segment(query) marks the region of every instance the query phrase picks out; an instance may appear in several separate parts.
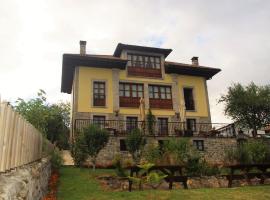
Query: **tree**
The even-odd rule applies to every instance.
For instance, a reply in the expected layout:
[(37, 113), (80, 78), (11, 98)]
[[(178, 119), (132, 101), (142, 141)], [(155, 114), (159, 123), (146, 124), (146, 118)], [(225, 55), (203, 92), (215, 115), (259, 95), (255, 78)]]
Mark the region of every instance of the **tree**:
[(47, 137), (52, 143), (56, 143), (59, 148), (64, 149), (68, 149), (69, 145), (69, 136), (70, 116), (70, 105), (65, 103), (60, 103), (56, 104), (53, 104), (48, 106), (48, 114), (46, 127)]
[(230, 116), (233, 120), (240, 124), (241, 126), (246, 128), (253, 129), (253, 135), (255, 138), (257, 134), (257, 130), (265, 126), (270, 123), (270, 85), (262, 86), (257, 86), (252, 82), (247, 86), (243, 86), (239, 83), (235, 84), (228, 88), (228, 92), (226, 95), (222, 95), (220, 99), (219, 98), (219, 103), (225, 103), (225, 114)]
[(106, 145), (108, 143), (109, 137), (108, 131), (99, 127), (95, 125), (91, 125), (83, 129), (83, 133), (85, 142), (87, 148), (87, 152), (88, 154), (91, 158), (93, 166), (93, 170), (95, 170), (97, 156), (101, 149), (103, 149)]
[(15, 110), (23, 116), (28, 121), (34, 126), (41, 132), (45, 135), (46, 135), (47, 129), (46, 131), (47, 122), (47, 118), (49, 113), (48, 110), (48, 106), (46, 102), (46, 98), (45, 96), (46, 94), (44, 90), (39, 90), (36, 98), (33, 98), (27, 101), (23, 100), (22, 98), (18, 98), (15, 104)]
[(132, 156), (133, 159), (136, 165), (139, 164), (140, 160), (142, 156), (142, 152), (144, 147), (146, 143), (145, 138), (144, 139), (143, 135), (139, 129), (135, 129), (127, 136), (126, 143), (127, 149)]
[(58, 147), (66, 149), (68, 146), (69, 135), (70, 117), (69, 118), (70, 112), (70, 103), (65, 103), (49, 104), (46, 98), (46, 94), (44, 90), (38, 90), (37, 97), (26, 100), (20, 98), (19, 97), (14, 106), (16, 111), (18, 112), (28, 121), (36, 128), (49, 140), (53, 143), (56, 143)]
[(85, 139), (83, 133), (77, 133), (75, 139), (74, 143), (72, 143), (71, 150), (71, 154), (73, 158), (75, 166), (82, 167), (84, 163), (87, 158), (88, 153), (87, 152), (87, 147)]

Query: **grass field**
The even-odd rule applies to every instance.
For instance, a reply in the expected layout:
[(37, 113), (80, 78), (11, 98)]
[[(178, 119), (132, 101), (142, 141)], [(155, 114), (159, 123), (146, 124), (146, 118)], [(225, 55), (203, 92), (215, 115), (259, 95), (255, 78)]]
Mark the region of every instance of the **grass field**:
[(117, 199), (126, 200), (141, 200), (145, 199), (150, 200), (177, 200), (182, 199), (199, 200), (203, 199), (216, 200), (228, 200), (232, 199), (241, 200), (270, 200), (270, 185), (262, 186), (254, 186), (234, 188), (210, 189), (191, 189), (185, 190), (181, 189), (169, 191), (165, 190), (148, 190), (144, 191), (122, 192), (113, 192), (103, 191), (93, 177), (99, 174), (106, 174), (113, 173), (113, 170), (102, 170), (98, 169), (94, 174), (91, 170), (85, 169), (81, 169), (69, 167), (63, 167), (60, 171), (60, 180), (57, 200), (119, 200)]

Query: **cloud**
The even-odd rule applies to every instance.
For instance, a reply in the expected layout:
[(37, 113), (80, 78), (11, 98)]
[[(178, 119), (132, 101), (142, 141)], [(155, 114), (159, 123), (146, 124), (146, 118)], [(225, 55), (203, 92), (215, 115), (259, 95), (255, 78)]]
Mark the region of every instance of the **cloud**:
[(60, 93), (62, 53), (75, 53), (79, 51), (78, 41), (82, 39), (88, 41), (87, 48), (88, 53), (112, 54), (118, 42), (169, 48), (174, 49), (167, 60), (189, 63), (192, 56), (198, 56), (202, 65), (222, 68), (222, 72), (209, 81), (208, 85), (212, 116), (213, 121), (217, 122), (230, 121), (222, 115), (223, 105), (215, 105), (221, 93), (225, 93), (228, 86), (233, 82), (238, 82), (246, 84), (253, 80), (256, 84), (269, 84), (270, 58), (269, 59), (270, 45), (269, 39), (270, 31), (269, 23), (270, 19), (270, 1), (264, 0), (243, 0), (235, 1), (193, 0), (189, 1), (177, 0), (166, 0), (130, 1), (122, 0), (108, 1), (80, 0), (76, 1), (68, 0), (49, 0), (45, 1), (33, 0), (22, 1), (18, 0), (12, 0), (6, 1), (0, 0), (0, 24), (1, 28), (0, 37), (0, 92), (3, 98), (13, 101), (18, 97), (30, 97), (40, 88), (47, 90), (49, 101), (56, 101), (62, 99), (66, 100), (70, 96)]

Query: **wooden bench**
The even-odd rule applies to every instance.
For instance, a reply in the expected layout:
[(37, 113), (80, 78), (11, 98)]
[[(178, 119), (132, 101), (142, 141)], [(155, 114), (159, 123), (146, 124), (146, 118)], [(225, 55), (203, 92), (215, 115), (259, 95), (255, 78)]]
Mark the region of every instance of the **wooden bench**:
[[(228, 180), (228, 186), (229, 188), (232, 187), (232, 182), (233, 180), (237, 180), (245, 178), (249, 184), (251, 183), (250, 179), (257, 177), (260, 178), (260, 184), (263, 184), (266, 177), (270, 177), (270, 172), (267, 172), (267, 169), (270, 169), (270, 164), (239, 164), (237, 165), (229, 165), (224, 167), (231, 169), (230, 170), (230, 174), (225, 176)], [(240, 170), (244, 172), (243, 174), (237, 174), (233, 173), (237, 170)], [(262, 172), (251, 173), (249, 172), (253, 169), (256, 169), (260, 171)]]

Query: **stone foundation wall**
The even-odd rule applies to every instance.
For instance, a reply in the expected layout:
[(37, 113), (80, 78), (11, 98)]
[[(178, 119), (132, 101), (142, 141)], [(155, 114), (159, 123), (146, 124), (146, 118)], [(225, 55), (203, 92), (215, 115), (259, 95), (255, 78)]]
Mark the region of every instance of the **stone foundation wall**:
[[(226, 150), (229, 149), (237, 147), (237, 139), (235, 138), (215, 138), (195, 137), (191, 137), (190, 139), (189, 137), (191, 144), (192, 144), (194, 140), (199, 140), (203, 141), (204, 146), (204, 150), (203, 151), (199, 151), (200, 153), (205, 159), (208, 163), (215, 165), (220, 165), (224, 164)], [(125, 139), (125, 137), (110, 137), (109, 141), (107, 145), (104, 149), (102, 149), (98, 156), (97, 161), (97, 166), (104, 167), (108, 167), (112, 165), (112, 162), (116, 155), (121, 155), (122, 158), (132, 160), (132, 158), (130, 154), (126, 151), (120, 151), (120, 139)], [(166, 137), (155, 138), (153, 137), (147, 137), (147, 144), (145, 145), (153, 144), (158, 145), (158, 141), (161, 140), (168, 140), (172, 138)], [(266, 141), (269, 145), (270, 148), (270, 139), (266, 140)], [(248, 140), (253, 140), (252, 138)]]
[(237, 147), (237, 142), (236, 138), (197, 138), (195, 137), (190, 140), (203, 140), (204, 142), (204, 151), (200, 151), (200, 152), (204, 157), (207, 162), (213, 164), (223, 164), (225, 157), (225, 153), (227, 149), (231, 149), (232, 148)]
[[(189, 138), (192, 144), (194, 140), (202, 140), (204, 144), (204, 149), (203, 151), (199, 151), (206, 161), (212, 164), (223, 164), (226, 149), (232, 148), (237, 146), (237, 140), (234, 138), (209, 138), (195, 137), (191, 137), (193, 138)], [(100, 152), (97, 159), (97, 166), (103, 167), (107, 167), (112, 165), (112, 162), (116, 155), (120, 155), (124, 159), (130, 159), (131, 161), (131, 155), (126, 151), (120, 151), (120, 139), (125, 139), (125, 137), (110, 137), (109, 141), (106, 147), (100, 151)], [(161, 140), (167, 140), (171, 138), (167, 137), (169, 138), (162, 137), (158, 138), (151, 137), (147, 137), (147, 145), (150, 144), (154, 144), (158, 145), (158, 141)]]
[(48, 183), (51, 173), (51, 166), (50, 162), (48, 158), (43, 158), (42, 160), (33, 163), (16, 169), (10, 172), (5, 173), (0, 175), (0, 200), (16, 200), (14, 199), (23, 200), (40, 200), (44, 197), (47, 192)]

